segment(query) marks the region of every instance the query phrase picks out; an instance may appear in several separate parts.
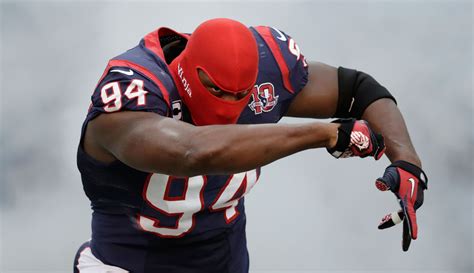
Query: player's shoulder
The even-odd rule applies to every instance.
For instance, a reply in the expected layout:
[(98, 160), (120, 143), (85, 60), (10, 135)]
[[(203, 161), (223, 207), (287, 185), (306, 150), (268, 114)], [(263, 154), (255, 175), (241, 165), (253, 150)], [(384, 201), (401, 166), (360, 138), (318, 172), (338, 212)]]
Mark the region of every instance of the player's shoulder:
[(291, 36), (285, 33), (285, 31), (273, 26), (267, 26), (262, 25), (258, 26), (253, 26), (249, 28), (259, 33), (261, 36), (266, 38), (271, 37), (280, 41), (286, 43), (291, 39)]
[(146, 111), (155, 112), (164, 116), (168, 114), (170, 105), (169, 92), (170, 87), (167, 87), (160, 78), (156, 74), (141, 66), (129, 61), (112, 59), (108, 64), (103, 73), (91, 97), (92, 103), (90, 110), (98, 113), (108, 113), (120, 111)]
[(120, 81), (123, 83), (130, 83), (134, 81), (142, 81), (149, 91), (161, 96), (169, 105), (169, 94), (174, 87), (171, 75), (170, 76), (166, 69), (161, 66), (155, 64), (151, 66), (145, 62), (141, 62), (138, 60), (132, 60), (124, 58), (119, 58), (120, 56), (109, 61), (97, 86), (103, 85), (111, 81)]
[(283, 31), (275, 27), (267, 26), (256, 26), (250, 28), (260, 36), (270, 49), (272, 53), (276, 58), (280, 56), (284, 58), (287, 63), (288, 61), (290, 65), (295, 64), (299, 61), (306, 62), (302, 54), (299, 46), (293, 38), (289, 35)]
[[(292, 93), (298, 92), (307, 83), (308, 66), (307, 62), (298, 45), (294, 39), (283, 31), (275, 27), (267, 26), (256, 26), (250, 28), (253, 32), (259, 45), (260, 55), (260, 61), (268, 64), (263, 67), (261, 66), (262, 70), (268, 73), (274, 73), (281, 74), (285, 88)], [(272, 60), (277, 64), (272, 66), (273, 61), (267, 61), (264, 56), (273, 56)]]
[(92, 98), (92, 104), (93, 108), (100, 112), (111, 112), (123, 110), (137, 110), (154, 111), (166, 116), (171, 109), (170, 97), (176, 93), (173, 79), (169, 72), (162, 45), (178, 39), (187, 39), (186, 35), (178, 33), (168, 28), (160, 28), (149, 33), (142, 39), (138, 45), (111, 59), (108, 63), (94, 91)]

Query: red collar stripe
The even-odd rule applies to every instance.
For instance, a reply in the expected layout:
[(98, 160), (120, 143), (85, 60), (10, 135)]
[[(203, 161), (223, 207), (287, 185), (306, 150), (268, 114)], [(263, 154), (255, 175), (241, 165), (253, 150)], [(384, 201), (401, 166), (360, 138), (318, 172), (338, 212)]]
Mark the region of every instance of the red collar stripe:
[(158, 35), (158, 31), (154, 31), (148, 34), (144, 37), (145, 47), (150, 50), (159, 57), (164, 60), (164, 55), (160, 44)]

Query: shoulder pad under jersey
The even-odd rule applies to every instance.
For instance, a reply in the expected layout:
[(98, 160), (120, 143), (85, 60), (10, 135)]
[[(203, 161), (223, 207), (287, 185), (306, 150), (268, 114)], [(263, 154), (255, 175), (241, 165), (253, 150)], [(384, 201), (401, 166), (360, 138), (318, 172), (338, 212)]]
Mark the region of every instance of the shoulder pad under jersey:
[(143, 111), (154, 112), (163, 116), (167, 116), (169, 112), (169, 94), (165, 87), (157, 77), (145, 70), (129, 62), (117, 60), (111, 60), (91, 97), (92, 102), (89, 111), (89, 115), (97, 116), (101, 113), (110, 113), (120, 111)]
[(276, 61), (282, 77), (283, 83), (285, 88), (292, 93), (297, 93), (306, 85), (308, 78), (308, 66), (304, 56), (301, 52), (299, 47), (292, 37), (275, 28), (266, 26), (258, 26), (253, 28), (260, 35), (267, 45)]

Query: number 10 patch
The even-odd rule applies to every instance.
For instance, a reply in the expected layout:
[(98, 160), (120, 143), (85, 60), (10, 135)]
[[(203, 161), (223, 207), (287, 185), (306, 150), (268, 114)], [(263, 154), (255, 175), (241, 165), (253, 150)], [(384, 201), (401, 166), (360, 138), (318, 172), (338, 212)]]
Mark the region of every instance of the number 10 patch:
[(279, 96), (275, 96), (275, 92), (273, 84), (269, 82), (258, 85), (255, 85), (252, 91), (251, 99), (251, 103), (248, 105), (253, 112), (257, 115), (263, 112), (270, 112), (275, 107), (278, 102)]

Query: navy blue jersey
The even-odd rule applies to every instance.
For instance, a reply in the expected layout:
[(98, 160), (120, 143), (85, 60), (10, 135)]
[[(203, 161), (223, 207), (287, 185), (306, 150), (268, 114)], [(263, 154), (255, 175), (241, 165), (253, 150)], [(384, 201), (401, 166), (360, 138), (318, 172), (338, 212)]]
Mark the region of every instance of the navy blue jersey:
[[(222, 272), (242, 273), (248, 271), (248, 257), (245, 239), (245, 222), (244, 197), (256, 183), (260, 174), (260, 169), (232, 175), (203, 175), (192, 177), (175, 177), (164, 174), (141, 172), (117, 160), (109, 164), (100, 163), (86, 154), (80, 144), (77, 159), (85, 192), (91, 201), (93, 211), (91, 248), (94, 255), (107, 264), (117, 266), (132, 272)], [(144, 36), (139, 45), (110, 60), (91, 98), (92, 102), (82, 129), (82, 137), (89, 121), (101, 114), (122, 111), (146, 111), (191, 123), (188, 112), (179, 95), (168, 68), (162, 46), (177, 39), (187, 39), (188, 35), (177, 33), (165, 27)], [(307, 63), (293, 39), (280, 31), (269, 27), (256, 27), (251, 29), (258, 44), (260, 60), (258, 78), (247, 106), (238, 120), (238, 124), (274, 123), (280, 120), (287, 110), (292, 100), (307, 83)]]

